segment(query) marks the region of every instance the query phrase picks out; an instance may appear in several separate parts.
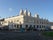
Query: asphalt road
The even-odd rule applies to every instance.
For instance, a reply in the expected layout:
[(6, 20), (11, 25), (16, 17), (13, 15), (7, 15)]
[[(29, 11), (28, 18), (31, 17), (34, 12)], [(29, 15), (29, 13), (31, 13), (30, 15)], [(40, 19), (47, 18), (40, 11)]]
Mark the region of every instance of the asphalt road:
[(41, 34), (43, 32), (37, 31), (33, 31), (35, 32), (0, 32), (0, 40), (52, 40), (52, 38), (48, 37), (46, 37)]

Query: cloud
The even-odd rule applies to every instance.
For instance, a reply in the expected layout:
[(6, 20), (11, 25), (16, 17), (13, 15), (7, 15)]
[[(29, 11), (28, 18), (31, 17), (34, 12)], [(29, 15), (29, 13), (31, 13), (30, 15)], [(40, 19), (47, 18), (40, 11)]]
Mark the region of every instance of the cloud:
[(9, 11), (12, 11), (12, 8), (9, 8)]

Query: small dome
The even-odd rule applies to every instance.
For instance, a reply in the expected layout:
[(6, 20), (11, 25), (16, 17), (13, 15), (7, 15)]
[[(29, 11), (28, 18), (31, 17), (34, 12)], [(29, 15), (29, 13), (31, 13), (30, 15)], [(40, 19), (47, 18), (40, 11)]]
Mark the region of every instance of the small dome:
[(27, 10), (24, 10), (24, 15), (27, 16)]
[(20, 13), (20, 15), (23, 15), (23, 10), (21, 8)]
[(34, 15), (36, 16), (34, 17), (39, 18), (39, 15), (37, 14)]
[(28, 11), (28, 16), (31, 16), (31, 12)]

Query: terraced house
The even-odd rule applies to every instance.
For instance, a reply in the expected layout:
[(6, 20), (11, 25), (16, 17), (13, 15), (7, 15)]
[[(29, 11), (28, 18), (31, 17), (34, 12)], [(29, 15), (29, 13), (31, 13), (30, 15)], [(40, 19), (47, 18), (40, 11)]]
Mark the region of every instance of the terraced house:
[(33, 16), (32, 16), (30, 11), (24, 10), (21, 9), (19, 13), (19, 15), (10, 17), (9, 18), (5, 18), (0, 20), (0, 28), (4, 28), (13, 29), (17, 29), (22, 28), (26, 29), (27, 27), (27, 29), (32, 27), (34, 29), (40, 30), (44, 30), (50, 27), (51, 26), (53, 26), (49, 24), (51, 23), (46, 19), (40, 18), (38, 14), (36, 14)]

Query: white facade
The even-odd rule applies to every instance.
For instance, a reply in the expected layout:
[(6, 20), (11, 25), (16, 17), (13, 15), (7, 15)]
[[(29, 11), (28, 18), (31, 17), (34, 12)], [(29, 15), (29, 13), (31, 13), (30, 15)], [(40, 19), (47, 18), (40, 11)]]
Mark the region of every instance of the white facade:
[(40, 30), (42, 29), (43, 30), (47, 29), (45, 28), (50, 26), (47, 25), (49, 25), (49, 21), (45, 19), (41, 19), (37, 13), (34, 17), (32, 15), (31, 17), (31, 12), (30, 12), (26, 10), (22, 11), (24, 10), (20, 10), (19, 16), (17, 16), (6, 18), (5, 19), (2, 23), (4, 23), (1, 25), (8, 25), (9, 27), (9, 29), (17, 29), (22, 27), (23, 28), (29, 27), (27, 28), (31, 27), (35, 27), (33, 28)]

